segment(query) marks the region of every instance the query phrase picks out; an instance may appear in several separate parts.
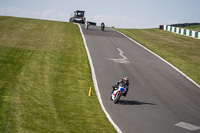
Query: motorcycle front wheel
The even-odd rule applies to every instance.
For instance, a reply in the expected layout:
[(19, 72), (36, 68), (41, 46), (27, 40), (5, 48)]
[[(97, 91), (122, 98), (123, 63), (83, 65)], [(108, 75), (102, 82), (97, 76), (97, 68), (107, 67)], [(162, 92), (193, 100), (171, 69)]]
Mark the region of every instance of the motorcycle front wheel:
[(114, 101), (115, 104), (118, 103), (119, 100), (121, 96), (121, 93), (117, 92), (115, 97), (113, 101)]

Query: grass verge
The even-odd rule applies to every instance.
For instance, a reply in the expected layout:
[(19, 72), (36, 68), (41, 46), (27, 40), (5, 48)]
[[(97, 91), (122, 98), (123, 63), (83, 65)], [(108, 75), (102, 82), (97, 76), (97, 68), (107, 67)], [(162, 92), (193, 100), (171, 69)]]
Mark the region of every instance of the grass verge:
[(78, 26), (71, 23), (39, 20), (0, 16), (0, 132), (46, 132), (50, 133), (61, 132), (69, 133), (90, 132), (116, 132), (112, 125), (110, 124), (101, 108), (97, 98), (94, 92), (92, 97), (88, 97), (89, 86), (93, 87), (89, 63)]
[(157, 54), (172, 64), (183, 72), (191, 78), (198, 84), (200, 85), (200, 40), (188, 37), (178, 35), (171, 33), (170, 32), (158, 29), (117, 29), (141, 44)]
[(191, 25), (193, 26), (182, 27), (184, 28), (196, 31), (200, 32), (200, 25)]

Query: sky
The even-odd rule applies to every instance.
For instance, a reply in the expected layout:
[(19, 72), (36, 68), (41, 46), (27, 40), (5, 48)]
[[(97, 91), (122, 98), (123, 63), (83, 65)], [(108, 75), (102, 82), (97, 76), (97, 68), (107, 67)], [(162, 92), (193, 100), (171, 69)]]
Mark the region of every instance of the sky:
[(0, 16), (9, 16), (30, 18), (50, 20), (69, 22), (69, 20), (75, 10), (81, 10), (85, 11), (86, 20), (95, 22), (99, 25), (103, 21), (107, 27), (115, 26), (117, 28), (142, 29), (145, 28), (157, 28), (161, 25), (181, 23), (187, 23), (200, 22), (200, 0), (0, 0)]

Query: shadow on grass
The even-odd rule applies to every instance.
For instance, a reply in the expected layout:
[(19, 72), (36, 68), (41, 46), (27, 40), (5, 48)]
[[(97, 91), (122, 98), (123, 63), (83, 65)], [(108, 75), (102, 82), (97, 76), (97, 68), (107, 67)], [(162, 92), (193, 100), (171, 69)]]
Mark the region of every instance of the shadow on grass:
[(123, 105), (156, 105), (156, 104), (145, 102), (141, 102), (133, 100), (129, 101), (131, 100), (121, 100), (117, 103)]

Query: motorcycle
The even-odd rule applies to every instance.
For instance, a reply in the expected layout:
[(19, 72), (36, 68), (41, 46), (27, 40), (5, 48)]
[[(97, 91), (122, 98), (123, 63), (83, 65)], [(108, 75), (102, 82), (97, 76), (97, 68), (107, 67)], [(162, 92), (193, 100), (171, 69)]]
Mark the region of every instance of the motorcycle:
[(101, 23), (101, 30), (104, 31), (105, 25), (104, 23)]
[(89, 26), (89, 25), (88, 21), (85, 25), (85, 29), (88, 30)]
[(104, 26), (101, 26), (101, 30), (104, 31)]
[(118, 88), (115, 88), (115, 89), (112, 94), (111, 97), (111, 101), (112, 99), (115, 104), (119, 101), (119, 100), (121, 96), (125, 91), (126, 89), (125, 88), (125, 84), (121, 83), (120, 83)]

